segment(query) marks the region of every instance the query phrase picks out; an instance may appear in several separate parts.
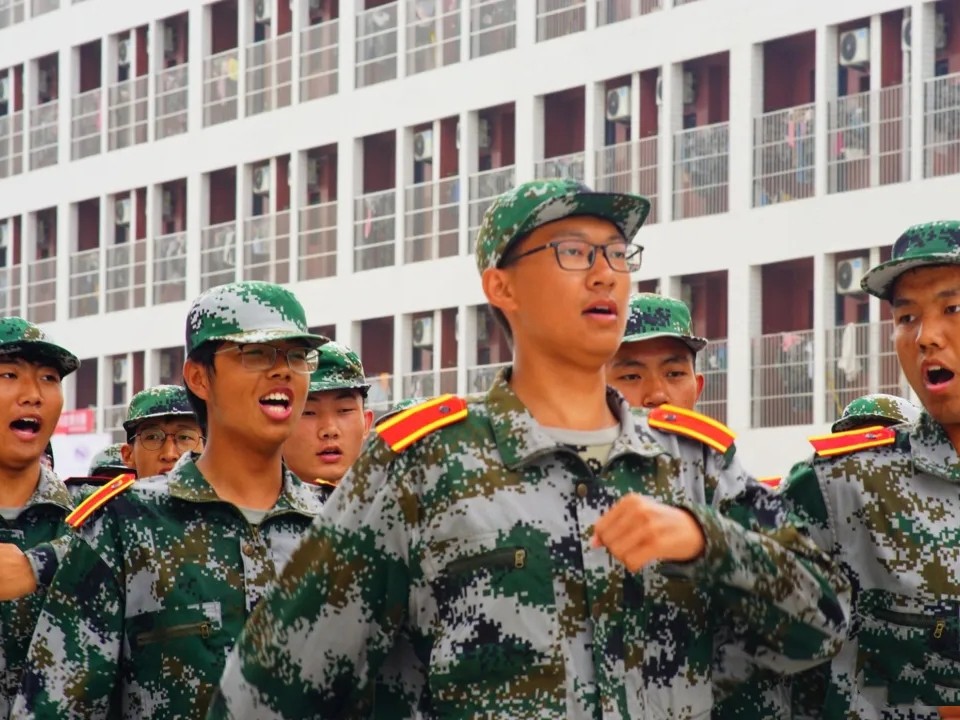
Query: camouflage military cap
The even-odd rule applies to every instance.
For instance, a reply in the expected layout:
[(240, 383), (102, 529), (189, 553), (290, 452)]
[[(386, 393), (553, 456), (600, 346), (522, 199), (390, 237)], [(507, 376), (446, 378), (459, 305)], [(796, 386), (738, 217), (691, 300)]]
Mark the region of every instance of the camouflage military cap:
[(127, 417), (123, 424), (124, 430), (130, 433), (145, 420), (172, 416), (194, 417), (195, 413), (190, 404), (184, 387), (175, 385), (160, 385), (143, 390), (132, 398), (128, 407)]
[(66, 349), (56, 344), (36, 325), (20, 317), (7, 317), (0, 319), (0, 356), (22, 356), (47, 362), (59, 369), (62, 378), (74, 371), (81, 365), (79, 359)]
[(188, 355), (206, 342), (223, 341), (242, 343), (259, 343), (286, 340), (303, 340), (313, 347), (318, 347), (329, 341), (325, 337), (311, 333), (307, 326), (304, 308), (291, 291), (276, 284), (253, 281), (243, 281), (214, 287), (199, 296), (193, 303), (187, 316), (186, 331), (186, 350)]
[(120, 450), (122, 443), (115, 443), (104, 448), (92, 457), (89, 469), (89, 476), (97, 476), (101, 474), (101, 471), (108, 470), (122, 469), (129, 471), (128, 466), (123, 462)]
[(367, 390), (370, 386), (366, 381), (363, 366), (357, 354), (348, 348), (338, 343), (331, 341), (320, 347), (318, 368), (312, 374), (310, 380), (309, 393), (335, 390), (350, 389)]
[(861, 286), (863, 290), (879, 298), (889, 300), (896, 280), (905, 272), (915, 268), (934, 265), (960, 265), (960, 221), (938, 221), (914, 225), (907, 229), (896, 241), (893, 246), (891, 259), (870, 269), (862, 279)]
[(567, 179), (549, 179), (523, 183), (497, 197), (484, 215), (476, 241), (476, 262), (480, 272), (499, 266), (511, 245), (536, 228), (551, 222), (573, 216), (592, 216), (607, 220), (616, 225), (626, 240), (631, 241), (647, 217), (650, 207), (648, 199), (636, 195), (596, 192), (579, 182)]
[(630, 298), (628, 319), (622, 343), (632, 343), (664, 337), (670, 337), (682, 340), (695, 354), (707, 346), (707, 340), (694, 334), (690, 310), (684, 302), (653, 293), (637, 293)]
[(831, 432), (839, 432), (877, 425), (888, 426), (908, 422), (914, 422), (920, 415), (920, 409), (910, 402), (902, 398), (893, 395), (877, 393), (863, 396), (854, 400), (847, 405), (839, 419), (832, 424)]

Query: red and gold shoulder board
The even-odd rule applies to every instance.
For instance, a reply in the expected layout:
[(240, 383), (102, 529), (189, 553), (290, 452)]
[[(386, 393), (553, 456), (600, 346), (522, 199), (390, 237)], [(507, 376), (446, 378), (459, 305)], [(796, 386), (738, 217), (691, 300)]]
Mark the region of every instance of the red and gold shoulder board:
[(768, 477), (763, 477), (757, 478), (758, 482), (772, 489), (778, 489), (780, 485), (782, 480), (782, 476), (770, 476)]
[(896, 439), (896, 432), (893, 428), (878, 426), (863, 428), (820, 436), (809, 437), (809, 440), (817, 455), (823, 457), (829, 457), (846, 454), (865, 449), (884, 446), (893, 444)]
[(67, 517), (65, 521), (71, 528), (77, 529), (99, 508), (134, 484), (137, 477), (133, 474), (123, 474), (100, 487), (76, 507)]
[(658, 407), (650, 411), (648, 418), (650, 426), (658, 429), (696, 439), (722, 454), (726, 453), (733, 445), (736, 436), (732, 431), (720, 422), (699, 413), (667, 404)]
[(437, 430), (465, 419), (468, 413), (467, 404), (463, 398), (451, 394), (447, 394), (432, 399), (426, 402), (402, 411), (386, 419), (375, 428), (378, 433), (394, 452), (401, 452), (414, 442)]
[(321, 478), (316, 478), (307, 482), (308, 484), (319, 487), (328, 488), (326, 489), (332, 490), (337, 487), (338, 483), (329, 481)]

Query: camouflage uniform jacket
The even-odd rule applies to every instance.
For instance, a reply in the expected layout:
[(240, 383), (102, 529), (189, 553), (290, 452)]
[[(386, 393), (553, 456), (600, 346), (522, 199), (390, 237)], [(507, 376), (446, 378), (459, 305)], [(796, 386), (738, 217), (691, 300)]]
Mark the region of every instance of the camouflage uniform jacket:
[[(781, 492), (794, 509), (809, 522), (812, 537), (842, 565), (853, 587), (850, 639), (832, 663), (794, 678), (795, 717), (870, 719), (939, 717), (929, 705), (960, 705), (960, 477), (960, 458), (939, 424), (924, 412), (916, 423), (895, 426), (895, 443), (832, 457), (816, 457), (794, 469)], [(826, 706), (816, 705), (826, 694)]]
[[(24, 550), (70, 532), (64, 520), (74, 505), (61, 480), (49, 469), (41, 467), (38, 484), (32, 496), (15, 520), (7, 521), (0, 517), (0, 542), (14, 544)], [(41, 611), (44, 595), (42, 590), (15, 601), (0, 602), (0, 718), (7, 718), (20, 683), (22, 671), (33, 631)]]
[(220, 500), (198, 470), (191, 455), (185, 455), (170, 474), (142, 480), (97, 510), (81, 527), (61, 563), (47, 596), (30, 650), (23, 683), (12, 717), (93, 720), (97, 718), (202, 718), (229, 651), (252, 610), (284, 565), (320, 507), (314, 492), (285, 472), (282, 494), (259, 526), (250, 525), (237, 508)]
[[(609, 399), (622, 424), (606, 464), (595, 475), (574, 449), (554, 443), (537, 424), (501, 375), (485, 398), (470, 401), (468, 418), (433, 432), (398, 454), (377, 436), (325, 506), (275, 588), (253, 616), (229, 661), (209, 718), (369, 717), (363, 698), (380, 668), (409, 646), (426, 677), (427, 689), (418, 688), (412, 668), (400, 674), (410, 685), (385, 693), (386, 680), (377, 686), (377, 717), (402, 717), (417, 703), (424, 718), (705, 718), (711, 711), (712, 630), (717, 623), (734, 623), (759, 651), (798, 670), (833, 654), (846, 630), (846, 587), (823, 553), (786, 521), (779, 498), (745, 476), (736, 461), (683, 437), (654, 430), (611, 389)], [(591, 549), (592, 528), (603, 512), (632, 490), (688, 507), (701, 524), (707, 540), (704, 557), (691, 563), (654, 566), (632, 575), (604, 549)], [(768, 526), (769, 536), (744, 529)], [(710, 492), (715, 508), (701, 505)], [(740, 523), (720, 514), (725, 507)]]

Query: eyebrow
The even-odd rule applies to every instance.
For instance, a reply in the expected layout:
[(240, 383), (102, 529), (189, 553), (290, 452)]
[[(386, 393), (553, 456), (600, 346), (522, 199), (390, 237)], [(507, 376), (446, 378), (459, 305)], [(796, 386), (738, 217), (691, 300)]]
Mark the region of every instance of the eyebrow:
[[(554, 240), (566, 237), (572, 239), (585, 240), (589, 241), (589, 234), (579, 230), (573, 229), (561, 229), (550, 236)], [(613, 233), (607, 237), (606, 242), (627, 242), (620, 233)]]
[[(641, 361), (633, 358), (624, 358), (626, 359), (616, 360), (612, 363), (614, 368), (647, 368), (647, 363)], [(659, 366), (680, 363), (685, 363), (689, 358), (681, 354), (675, 354), (667, 357), (660, 361)]]
[[(949, 299), (960, 295), (960, 286), (943, 290), (939, 292), (935, 295), (935, 298), (940, 300), (945, 299)], [(892, 307), (897, 308), (912, 304), (916, 304), (916, 301), (909, 298), (897, 297), (892, 300)]]

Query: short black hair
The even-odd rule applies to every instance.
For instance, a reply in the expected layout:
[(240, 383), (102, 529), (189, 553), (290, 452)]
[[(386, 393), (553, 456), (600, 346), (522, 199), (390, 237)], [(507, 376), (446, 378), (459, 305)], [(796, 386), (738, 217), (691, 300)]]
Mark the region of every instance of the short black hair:
[[(214, 357), (217, 351), (221, 347), (222, 343), (218, 341), (209, 341), (196, 348), (188, 355), (188, 359), (198, 364), (206, 370), (209, 376), (215, 375)], [(201, 429), (202, 434), (206, 436), (208, 420), (208, 415), (205, 401), (200, 398), (193, 393), (184, 379), (184, 386), (189, 403), (195, 414), (197, 422)]]

